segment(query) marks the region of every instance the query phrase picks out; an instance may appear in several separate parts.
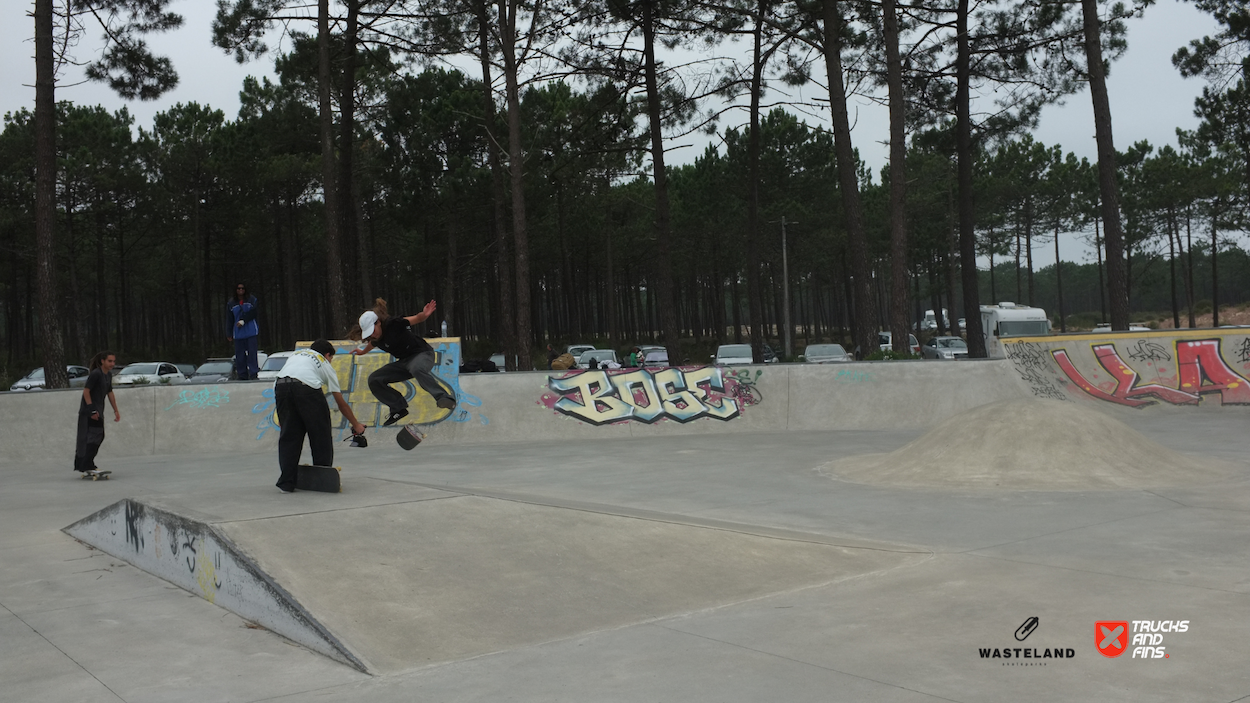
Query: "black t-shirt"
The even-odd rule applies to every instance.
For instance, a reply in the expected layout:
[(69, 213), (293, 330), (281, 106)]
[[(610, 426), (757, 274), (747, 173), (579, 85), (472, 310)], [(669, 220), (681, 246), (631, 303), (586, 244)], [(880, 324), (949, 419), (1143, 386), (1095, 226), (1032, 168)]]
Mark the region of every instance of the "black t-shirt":
[(104, 415), (106, 399), (112, 388), (111, 376), (104, 373), (100, 368), (91, 370), (84, 388), (90, 391), (92, 402), (89, 407), (84, 396), (80, 402), (80, 414), (89, 415), (94, 411), (98, 411), (102, 422)]
[(395, 317), (382, 324), (382, 332), (379, 339), (373, 342), (373, 346), (388, 352), (397, 358), (401, 360), (426, 351), (433, 351), (432, 347), (421, 337), (413, 332), (406, 318), (402, 317)]

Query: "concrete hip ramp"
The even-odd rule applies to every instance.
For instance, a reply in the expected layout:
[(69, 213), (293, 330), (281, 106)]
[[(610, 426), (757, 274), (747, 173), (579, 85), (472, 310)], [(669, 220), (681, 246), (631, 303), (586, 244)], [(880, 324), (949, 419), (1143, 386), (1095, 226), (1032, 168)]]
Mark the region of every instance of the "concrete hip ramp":
[[(926, 554), (874, 544), (836, 543), (825, 537), (727, 524), (699, 524), (677, 517), (442, 490), (393, 481), (357, 478), (353, 494), (314, 495), (296, 512), (273, 500), (233, 506), (229, 495), (121, 501), (65, 529), (69, 534), (324, 655), (371, 673), (385, 674), (736, 603), (796, 589), (830, 583), (920, 561)], [(210, 515), (189, 509), (183, 502), (220, 507), (225, 515)]]

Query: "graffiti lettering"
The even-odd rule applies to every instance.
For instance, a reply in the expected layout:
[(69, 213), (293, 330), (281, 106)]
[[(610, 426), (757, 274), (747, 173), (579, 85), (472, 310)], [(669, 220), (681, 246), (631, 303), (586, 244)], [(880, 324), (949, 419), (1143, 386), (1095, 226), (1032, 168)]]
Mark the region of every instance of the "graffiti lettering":
[(1177, 341), (1176, 346), (1177, 388), (1155, 383), (1140, 383), (1138, 373), (1124, 362), (1113, 344), (1094, 345), (1093, 351), (1098, 363), (1113, 378), (1110, 384), (1095, 385), (1076, 369), (1066, 349), (1051, 352), (1059, 366), (1073, 383), (1088, 394), (1100, 399), (1131, 407), (1141, 407), (1162, 400), (1175, 405), (1197, 405), (1203, 394), (1219, 392), (1222, 404), (1250, 404), (1250, 382), (1235, 372), (1224, 360), (1220, 352), (1221, 339), (1217, 338), (1207, 340)]
[(1244, 364), (1250, 362), (1250, 337), (1243, 340), (1236, 353), (1238, 358), (1238, 361)]
[[(563, 377), (550, 377), (547, 387), (555, 394), (544, 396), (542, 403), (558, 412), (596, 426), (634, 420), (648, 425), (665, 419), (685, 423), (704, 417), (726, 421), (738, 417), (742, 406), (759, 402), (754, 390), (743, 381), (726, 379), (719, 367), (703, 367), (695, 369), (666, 368), (661, 370), (639, 369), (615, 373), (603, 370), (575, 372)], [(741, 403), (742, 397), (750, 398), (752, 403)]]
[(125, 509), (126, 535), (127, 542), (138, 552), (142, 551), (144, 544), (144, 538), (138, 527), (138, 523), (144, 518), (144, 510), (142, 505), (127, 499)]
[(853, 370), (841, 370), (836, 374), (835, 379), (841, 381), (850, 381), (854, 382), (873, 381), (872, 373)]
[(1026, 342), (1019, 342), (1004, 345), (1006, 355), (1014, 364), (1018, 368), (1042, 369), (1046, 366), (1047, 360), (1043, 351)]
[(1135, 346), (1129, 348), (1129, 357), (1134, 360), (1139, 361), (1148, 361), (1171, 360), (1172, 356), (1168, 353), (1163, 345), (1145, 340), (1139, 340)]
[(205, 388), (197, 391), (183, 390), (176, 401), (165, 409), (167, 411), (178, 405), (189, 405), (194, 408), (201, 409), (211, 407), (219, 408), (224, 404), (229, 402), (229, 390), (220, 389), (217, 385), (210, 388)]

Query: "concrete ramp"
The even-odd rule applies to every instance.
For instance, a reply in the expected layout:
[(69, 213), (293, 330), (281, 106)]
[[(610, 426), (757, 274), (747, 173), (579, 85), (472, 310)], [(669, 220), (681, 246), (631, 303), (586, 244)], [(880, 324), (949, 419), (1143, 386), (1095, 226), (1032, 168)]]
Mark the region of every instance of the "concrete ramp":
[[(926, 552), (859, 542), (844, 546), (827, 537), (730, 524), (697, 524), (676, 516), (632, 514), (606, 506), (543, 504), (534, 499), (441, 491), (400, 482), (360, 478), (361, 493), (391, 499), (370, 501), (348, 493), (306, 500), (300, 513), (271, 508), (251, 513), (236, 506), (229, 519), (193, 520), (188, 509), (159, 509), (139, 501), (126, 500), (66, 529), (73, 535), (321, 653), (373, 673), (385, 674), (702, 610), (863, 575), (928, 558)], [(169, 553), (170, 535), (196, 549)], [(396, 499), (417, 490), (409, 500)]]
[(174, 512), (140, 500), (124, 499), (64, 529), (66, 533), (85, 543), (181, 587), (268, 629), (329, 657), (363, 670), (365, 666), (313, 617), (281, 586), (276, 583), (231, 541), (202, 517), (185, 510)]

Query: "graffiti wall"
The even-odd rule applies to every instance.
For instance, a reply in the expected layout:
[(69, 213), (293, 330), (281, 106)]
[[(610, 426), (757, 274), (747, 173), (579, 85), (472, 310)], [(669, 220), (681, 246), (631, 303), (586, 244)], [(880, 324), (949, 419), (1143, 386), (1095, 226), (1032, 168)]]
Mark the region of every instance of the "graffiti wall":
[[(435, 350), (437, 361), (432, 373), (458, 400), (458, 406), (452, 410), (437, 408), (433, 399), (412, 380), (392, 385), (402, 392), (409, 405), (409, 413), (399, 424), (429, 425), (449, 421), (455, 423), (477, 422), (485, 426), (490, 421), (482, 411), (482, 399), (463, 390), (460, 381), (461, 350), (459, 338), (438, 338), (427, 340)], [(359, 344), (349, 340), (333, 341), (336, 352), (331, 364), (338, 375), (344, 398), (360, 422), (367, 427), (379, 427), (389, 413), (386, 407), (377, 401), (368, 385), (369, 375), (395, 360), (390, 354), (377, 350), (360, 356), (349, 353)], [(260, 416), (257, 422), (257, 439), (261, 439), (269, 432), (277, 432), (279, 427), (273, 399), (273, 391), (270, 387), (263, 394), (263, 400), (253, 407), (252, 414)], [(348, 430), (348, 423), (328, 396), (332, 425), (344, 436)], [(307, 348), (312, 342), (300, 342), (296, 347)]]
[(1080, 397), (1089, 397), (1123, 406), (1136, 408), (1159, 404), (1186, 406), (1209, 404), (1224, 406), (1250, 405), (1250, 329), (1216, 329), (1089, 335), (1074, 335), (1006, 340), (1007, 357), (1035, 396), (1065, 400)]
[(189, 519), (134, 499), (124, 499), (64, 529), (67, 534), (110, 555), (140, 568), (285, 637), (363, 671), (365, 666), (284, 590), (267, 576), (228, 539), (209, 524)]
[(579, 370), (548, 377), (546, 391), (540, 397), (539, 403), (560, 414), (594, 426), (632, 422), (651, 424), (663, 421), (686, 423), (705, 418), (722, 421), (734, 420), (747, 408), (764, 401), (756, 383), (763, 371), (747, 369), (728, 369), (712, 366), (603, 370)]

